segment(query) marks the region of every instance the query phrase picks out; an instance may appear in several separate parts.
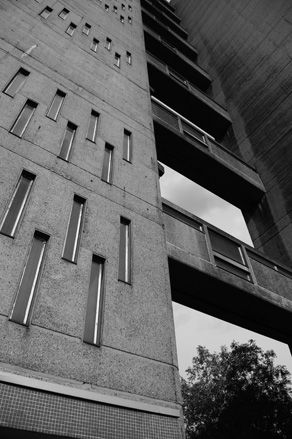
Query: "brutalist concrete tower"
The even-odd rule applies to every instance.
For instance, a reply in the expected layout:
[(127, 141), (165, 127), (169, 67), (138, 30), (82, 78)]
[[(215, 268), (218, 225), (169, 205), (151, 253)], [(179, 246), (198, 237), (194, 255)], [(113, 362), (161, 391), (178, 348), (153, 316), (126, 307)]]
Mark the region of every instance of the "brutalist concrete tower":
[[(278, 245), (279, 252), (274, 252), (263, 236), (271, 236), (263, 228), (277, 213), (277, 195), (267, 177), (274, 162), (254, 153), (257, 138), (249, 131), (243, 148), (239, 140), (244, 119), (235, 104), (240, 98), (225, 80), (223, 64), (217, 69), (221, 38), (226, 46), (225, 69), (232, 69), (228, 52), (233, 40), (217, 27), (218, 9), (210, 1), (204, 9), (199, 0), (177, 4), (187, 26), (182, 26), (173, 6), (161, 0), (62, 0), (0, 0), (1, 63), (0, 84), (0, 183), (0, 437), (42, 438), (55, 437), (110, 439), (184, 439), (184, 433), (172, 311), (173, 300), (291, 344), (292, 276), (286, 249)], [(160, 197), (159, 178), (164, 172), (157, 159), (241, 208), (249, 222), (258, 250), (270, 250), (263, 254)], [(266, 27), (277, 28), (277, 14), (275, 6)], [(275, 211), (266, 224), (261, 217), (272, 205)], [(265, 87), (266, 98), (273, 89), (272, 79)], [(225, 15), (234, 2), (222, 2)], [(197, 15), (190, 18), (189, 8), (196, 5)], [(213, 17), (213, 26), (207, 26), (206, 14)], [(254, 9), (262, 11), (263, 0)], [(264, 77), (254, 83), (255, 91)], [(270, 102), (267, 97), (263, 105), (267, 109)]]

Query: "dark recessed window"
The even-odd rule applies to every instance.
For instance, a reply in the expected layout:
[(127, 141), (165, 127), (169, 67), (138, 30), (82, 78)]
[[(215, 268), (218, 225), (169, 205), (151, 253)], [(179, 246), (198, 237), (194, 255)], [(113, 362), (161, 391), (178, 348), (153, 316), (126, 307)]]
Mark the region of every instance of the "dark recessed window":
[(97, 129), (98, 127), (99, 113), (98, 113), (94, 110), (92, 110), (91, 113), (90, 118), (87, 135), (87, 139), (93, 142), (96, 142)]
[(71, 22), (66, 31), (67, 34), (71, 36), (73, 36), (74, 32), (77, 27), (74, 23)]
[(102, 311), (104, 292), (105, 287), (104, 284), (104, 274), (105, 260), (99, 256), (93, 254), (92, 261), (89, 285), (88, 294), (86, 315), (85, 322), (84, 336), (83, 338), (84, 342), (92, 344), (99, 346), (101, 337)]
[(106, 142), (105, 146), (103, 163), (102, 174), (101, 179), (106, 182), (110, 184), (112, 183), (113, 171), (113, 150), (114, 150), (113, 146), (107, 143)]
[(11, 321), (24, 325), (28, 325), (31, 317), (33, 305), (40, 280), (43, 264), (46, 246), (49, 239), (49, 236), (38, 231), (35, 231), (29, 255), (26, 262), (22, 275), (16, 298), (12, 310), (10, 317)]
[(122, 3), (121, 5), (121, 9), (124, 10), (125, 10), (125, 4)]
[(120, 22), (124, 23), (124, 18), (121, 14), (120, 17)]
[(76, 133), (77, 127), (74, 123), (68, 122), (62, 142), (59, 158), (61, 158), (66, 161), (69, 161), (70, 156), (74, 140)]
[(105, 11), (108, 12), (109, 12), (109, 5), (107, 4), (105, 4)]
[(130, 231), (131, 221), (121, 216), (120, 221), (120, 234), (119, 257), (119, 280), (123, 281), (127, 283), (131, 283), (131, 235)]
[(91, 25), (87, 23), (85, 23), (82, 29), (82, 33), (86, 35), (87, 36), (89, 35), (91, 27)]
[(129, 162), (131, 162), (132, 158), (132, 136), (131, 132), (125, 129), (124, 131), (123, 140), (123, 159)]
[(30, 72), (22, 68), (20, 68), (18, 72), (17, 72), (9, 83), (5, 88), (3, 91), (6, 94), (12, 97), (16, 96), (15, 95), (20, 89), (24, 83), (27, 77), (29, 76)]
[(65, 20), (67, 17), (70, 11), (68, 9), (64, 8), (59, 14), (58, 16), (62, 19)]
[(80, 243), (82, 231), (84, 211), (85, 207), (85, 199), (77, 195), (74, 195), (73, 204), (69, 222), (68, 225), (63, 253), (62, 258), (74, 263), (77, 263), (78, 254)]
[(8, 206), (5, 214), (1, 223), (0, 230), (1, 233), (11, 237), (14, 237), (22, 216), (30, 193), (35, 177), (35, 175), (28, 172), (24, 170), (21, 175)]
[(95, 38), (93, 38), (90, 48), (93, 52), (97, 52), (98, 47), (99, 43), (99, 42), (100, 41)]
[(130, 65), (132, 64), (132, 57), (131, 53), (127, 51), (126, 54), (127, 63)]
[(121, 56), (117, 53), (115, 53), (115, 57), (114, 64), (116, 67), (120, 68), (121, 60)]
[(38, 104), (35, 102), (31, 100), (27, 100), (27, 101), (13, 125), (10, 131), (12, 133), (19, 137), (22, 137), (31, 119)]
[(58, 89), (54, 97), (47, 113), (47, 117), (48, 117), (53, 120), (56, 121), (62, 105), (64, 101), (66, 95), (67, 94)]
[(105, 48), (110, 51), (111, 49), (112, 40), (111, 39), (107, 37), (106, 40)]
[(118, 11), (117, 7), (118, 6), (113, 6), (113, 12), (117, 14), (117, 9)]
[(132, 19), (129, 15), (128, 17), (128, 21), (131, 25), (132, 23)]
[(42, 18), (47, 19), (51, 13), (52, 13), (53, 9), (47, 6), (47, 7), (44, 8), (40, 14), (39, 14)]

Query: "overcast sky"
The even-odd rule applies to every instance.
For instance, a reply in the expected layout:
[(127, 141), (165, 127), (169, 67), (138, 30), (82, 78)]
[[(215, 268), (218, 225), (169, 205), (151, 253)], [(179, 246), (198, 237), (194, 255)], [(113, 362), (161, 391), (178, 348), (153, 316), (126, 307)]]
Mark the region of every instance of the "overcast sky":
[[(202, 344), (212, 351), (219, 350), (222, 345), (229, 346), (233, 339), (240, 342), (245, 342), (252, 338), (265, 350), (272, 349), (277, 353), (277, 363), (286, 365), (288, 369), (292, 374), (292, 358), (288, 346), (284, 344), (207, 315), (177, 304), (173, 304), (180, 373), (184, 376), (185, 369), (190, 366), (197, 346)], [(174, 203), (234, 236), (252, 246), (252, 242), (240, 210), (172, 170), (165, 166), (165, 174), (160, 180), (162, 196)]]

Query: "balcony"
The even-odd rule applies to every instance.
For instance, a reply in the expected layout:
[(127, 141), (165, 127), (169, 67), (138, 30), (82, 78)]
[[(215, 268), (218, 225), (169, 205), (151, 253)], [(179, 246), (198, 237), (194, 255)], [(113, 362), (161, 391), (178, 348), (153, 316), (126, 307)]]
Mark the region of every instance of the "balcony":
[(170, 44), (174, 46), (179, 50), (187, 57), (192, 61), (196, 62), (197, 56), (197, 52), (193, 46), (171, 29), (163, 24), (158, 20), (157, 20), (155, 16), (151, 14), (142, 7), (142, 14), (143, 24), (145, 25), (157, 33), (163, 38)]
[(146, 10), (152, 15), (156, 17), (156, 19), (160, 20), (165, 26), (167, 26), (175, 32), (181, 37), (185, 39), (189, 38), (188, 37), (188, 33), (175, 21), (171, 18), (170, 19), (169, 15), (161, 11), (158, 7), (153, 5), (149, 0), (141, 0), (141, 6)]
[(207, 72), (206, 72), (200, 67), (195, 63), (185, 56), (173, 46), (166, 42), (161, 37), (146, 26), (144, 26), (144, 34), (145, 40), (146, 50), (150, 52), (170, 66), (175, 66), (181, 72), (183, 72), (186, 78), (192, 78), (196, 77), (196, 82), (200, 88), (204, 91), (208, 89), (211, 83), (211, 79)]
[[(210, 97), (196, 86), (188, 81), (181, 75), (156, 58), (148, 54), (147, 57), (149, 80), (152, 92), (157, 98), (183, 115), (197, 124), (203, 129), (211, 133), (215, 138), (219, 139), (223, 138), (227, 130), (231, 124), (231, 120), (227, 111)], [(198, 79), (198, 86), (200, 83), (201, 75), (194, 71), (193, 74), (194, 81)]]
[[(178, 24), (179, 24), (181, 20), (180, 19), (175, 13), (174, 10), (174, 8), (170, 9), (168, 4), (164, 6), (164, 2), (161, 2), (157, 0), (148, 0), (148, 4), (149, 3), (157, 10), (164, 13), (165, 14), (174, 21)], [(141, 4), (144, 6), (144, 0), (142, 0)]]
[(152, 96), (152, 106), (155, 136), (158, 159), (173, 169), (204, 187), (243, 210), (248, 210), (258, 203), (265, 192), (262, 182), (255, 169), (246, 164), (243, 160), (219, 144), (213, 137), (191, 122)]
[(187, 306), (249, 329), (277, 339), (286, 343), (292, 339), (292, 329), (291, 325), (292, 311), (292, 270), (268, 258), (251, 247), (236, 239), (167, 201), (163, 199), (163, 215), (166, 234), (172, 296), (173, 300)]

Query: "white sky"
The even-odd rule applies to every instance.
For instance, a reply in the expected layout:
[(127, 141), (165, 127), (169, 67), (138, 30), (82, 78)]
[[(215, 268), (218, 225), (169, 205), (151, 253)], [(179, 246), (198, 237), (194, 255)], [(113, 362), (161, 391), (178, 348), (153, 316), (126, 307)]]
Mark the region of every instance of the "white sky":
[[(232, 341), (245, 342), (252, 338), (263, 350), (273, 349), (277, 355), (277, 363), (285, 365), (292, 374), (292, 358), (288, 346), (284, 344), (207, 315), (175, 303), (173, 303), (174, 318), (175, 324), (180, 374), (184, 376), (184, 372), (187, 367), (191, 366), (192, 360), (198, 345), (206, 346), (211, 351), (218, 351), (223, 344), (229, 346)], [(239, 209), (225, 201), (165, 166), (165, 175), (160, 179), (161, 193), (163, 197), (247, 243), (252, 246), (250, 237), (241, 212)]]

